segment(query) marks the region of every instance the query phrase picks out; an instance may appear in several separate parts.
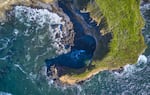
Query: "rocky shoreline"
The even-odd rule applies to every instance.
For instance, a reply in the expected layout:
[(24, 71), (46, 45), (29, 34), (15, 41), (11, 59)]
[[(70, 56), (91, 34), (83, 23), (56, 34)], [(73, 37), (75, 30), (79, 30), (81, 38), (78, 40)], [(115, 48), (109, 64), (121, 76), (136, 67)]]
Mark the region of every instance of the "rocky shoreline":
[[(84, 17), (81, 12), (77, 11), (77, 10), (73, 5), (72, 3), (68, 2), (57, 1), (53, 0), (41, 0), (35, 1), (37, 0), (31, 0), (21, 1), (17, 0), (11, 1), (12, 0), (8, 0), (0, 4), (3, 7), (0, 7), (1, 11), (0, 12), (2, 13), (0, 17), (1, 21), (7, 21), (7, 19), (5, 15), (7, 12), (13, 8), (13, 6), (22, 5), (31, 7), (36, 8), (42, 8), (47, 9), (52, 12), (56, 13), (61, 17), (62, 17), (65, 24), (62, 28), (62, 31), (67, 35), (63, 35), (63, 38), (61, 39), (61, 43), (67, 46), (68, 45), (70, 46), (73, 51), (75, 49), (79, 47), (75, 47), (77, 43), (79, 45), (81, 40), (78, 40), (83, 36), (88, 35), (94, 39), (96, 43), (96, 48), (95, 46), (92, 50), (92, 53), (88, 54), (90, 55), (83, 58), (88, 58), (88, 63), (91, 64), (92, 61), (94, 60), (101, 59), (108, 53), (109, 49), (108, 45), (111, 39), (112, 39), (112, 35), (111, 33), (107, 33), (104, 35), (101, 34), (100, 31), (106, 31), (108, 30), (104, 30), (108, 26), (105, 26), (103, 20), (97, 27), (97, 24), (93, 25), (93, 27), (91, 23), (88, 23)], [(46, 65), (48, 66), (47, 70), (48, 71), (44, 70), (46, 72), (44, 73), (49, 73), (48, 76), (47, 79), (50, 80), (52, 79), (58, 83), (63, 84), (68, 84), (73, 85), (77, 83), (81, 83), (95, 75), (101, 71), (107, 70), (111, 70), (120, 72), (122, 71), (122, 67), (121, 69), (120, 66), (109, 68), (110, 67), (94, 68), (93, 70), (94, 65), (91, 65), (81, 68), (77, 69), (73, 69), (68, 67), (57, 65), (59, 63), (63, 62), (62, 60), (58, 61), (51, 61), (51, 59), (47, 61), (53, 62), (53, 66)], [(83, 73), (84, 72), (85, 74), (85, 72), (90, 69), (93, 69), (87, 75), (82, 78), (73, 78), (69, 76), (71, 76)], [(58, 57), (58, 59), (64, 59), (64, 57)], [(65, 54), (65, 56), (71, 55), (72, 53), (72, 51), (69, 55)], [(58, 37), (61, 35), (55, 35)], [(84, 52), (82, 51), (80, 52), (84, 54)], [(91, 19), (90, 17), (89, 15), (89, 19)], [(83, 43), (87, 43), (85, 42), (83, 41)], [(90, 47), (92, 46), (88, 46), (88, 48)], [(49, 70), (51, 71), (50, 74), (49, 71)], [(84, 50), (86, 50), (85, 47)], [(77, 50), (81, 50), (79, 49), (77, 49)], [(66, 61), (68, 60), (67, 58)]]
[[(109, 35), (101, 36), (99, 29), (96, 28), (99, 27), (102, 29), (104, 27), (97, 26), (97, 24), (96, 24), (93, 26), (91, 26), (92, 24), (85, 21), (85, 19), (83, 15), (78, 11), (76, 11), (76, 9), (74, 5), (69, 2), (65, 2), (48, 0), (41, 0), (37, 1), (33, 0), (32, 1), (28, 0), (21, 2), (23, 1), (14, 1), (14, 2), (7, 0), (6, 3), (1, 3), (7, 8), (4, 8), (2, 12), (4, 16), (0, 16), (2, 18), (1, 21), (7, 21), (7, 19), (5, 16), (6, 13), (13, 9), (14, 6), (20, 5), (27, 6), (35, 8), (40, 8), (47, 9), (52, 12), (56, 13), (61, 17), (63, 18), (63, 21), (65, 21), (65, 27), (62, 27), (62, 31), (65, 32), (67, 32), (67, 35), (62, 35), (64, 36), (62, 40), (61, 38), (61, 43), (65, 45), (69, 45), (72, 47), (75, 45), (74, 42), (80, 45), (80, 42), (77, 40), (84, 35), (89, 35), (95, 39), (96, 43), (96, 49), (94, 53), (94, 57), (95, 55), (96, 57), (99, 52), (101, 46), (104, 45), (104, 47), (107, 47), (106, 43), (107, 44), (111, 38), (111, 36)], [(77, 83), (81, 83), (96, 74), (100, 72), (101, 71), (109, 69), (107, 68), (100, 70), (95, 70), (95, 71), (90, 73), (89, 75), (82, 79), (70, 79), (68, 74), (75, 73), (79, 73), (79, 74), (84, 72), (90, 67), (86, 67), (78, 69), (74, 69), (63, 66), (57, 66), (55, 65), (50, 68), (47, 68), (51, 70), (51, 73), (47, 79), (50, 80), (52, 79), (58, 83), (63, 84), (70, 84), (72, 85)], [(72, 18), (71, 16), (73, 16), (73, 20)], [(90, 68), (92, 68), (92, 66), (90, 65), (91, 66)], [(89, 15), (88, 12), (87, 15)], [(60, 36), (58, 35), (57, 35), (58, 37)], [(44, 72), (46, 72), (45, 69)], [(90, 20), (90, 15), (89, 18)], [(67, 9), (69, 10), (66, 10)]]
[[(111, 38), (111, 34), (101, 35), (100, 30), (105, 28), (107, 26), (102, 26), (103, 22), (102, 21), (99, 25), (95, 24), (94, 25), (92, 24), (97, 22), (95, 22), (91, 23), (89, 20), (89, 22), (85, 20), (84, 16), (78, 11), (77, 10), (73, 4), (69, 2), (61, 2), (61, 1), (58, 3), (63, 10), (70, 18), (74, 25), (74, 30), (76, 34), (75, 37), (75, 45), (79, 46), (81, 44), (81, 45), (85, 43), (81, 43), (82, 42), (77, 40), (81, 37), (84, 37), (84, 35), (88, 35), (94, 38), (96, 42), (96, 51), (95, 48), (93, 53), (94, 53), (93, 57), (98, 59), (100, 58), (96, 56), (102, 53), (100, 52), (107, 52), (107, 50), (105, 51), (101, 51), (101, 48), (108, 48), (108, 44), (112, 37)], [(54, 67), (53, 65), (51, 69), (50, 67), (52, 78), (53, 79), (58, 82), (59, 81), (64, 84), (68, 84), (72, 85), (77, 83), (81, 83), (86, 80), (93, 76), (101, 71), (106, 70), (108, 70), (108, 68), (97, 69), (88, 74), (89, 75), (85, 77), (80, 79), (70, 78), (70, 74), (72, 76), (73, 72), (75, 74), (80, 74), (85, 72), (86, 70), (91, 69), (95, 66), (94, 65), (84, 66), (86, 67), (76, 69), (72, 68), (64, 67), (62, 65), (60, 66), (55, 65)], [(48, 60), (53, 63), (60, 63), (59, 61), (55, 62), (51, 60)], [(89, 15), (89, 16), (85, 16), (90, 18), (88, 19), (91, 19), (89, 13), (86, 13), (86, 15)], [(93, 44), (91, 47), (90, 45), (91, 49), (89, 50), (93, 50), (92, 49)], [(87, 48), (89, 47), (85, 45), (86, 49)], [(53, 60), (58, 60), (58, 58), (57, 58)], [(92, 61), (94, 59), (91, 59), (91, 63)], [(68, 60), (71, 60), (69, 57)], [(45, 62), (48, 63), (50, 63), (49, 62)], [(66, 55), (61, 55), (64, 56)], [(82, 48), (84, 48), (83, 46)], [(81, 62), (80, 64), (82, 64)], [(69, 4), (66, 4), (67, 3)], [(49, 70), (48, 71), (49, 73)]]

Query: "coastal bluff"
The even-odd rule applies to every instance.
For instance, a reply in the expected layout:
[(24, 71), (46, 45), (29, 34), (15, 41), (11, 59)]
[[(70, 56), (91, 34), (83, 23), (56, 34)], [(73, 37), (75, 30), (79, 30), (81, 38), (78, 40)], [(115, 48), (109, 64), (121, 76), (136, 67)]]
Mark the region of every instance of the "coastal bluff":
[[(46, 68), (45, 72), (48, 79), (51, 79), (59, 83), (73, 85), (77, 83), (81, 83), (86, 80), (90, 78), (100, 72), (106, 70), (117, 70), (121, 71), (122, 67), (128, 64), (132, 64), (136, 63), (139, 55), (142, 54), (146, 47), (143, 36), (141, 30), (144, 25), (144, 21), (141, 15), (140, 10), (140, 4), (144, 4), (150, 1), (146, 0), (135, 0), (129, 1), (125, 0), (119, 1), (121, 0), (96, 0), (89, 2), (83, 0), (84, 7), (80, 8), (81, 4), (80, 0), (23, 0), (25, 1), (19, 0), (7, 0), (1, 1), (0, 8), (0, 21), (4, 22), (8, 20), (7, 14), (16, 6), (25, 6), (33, 8), (42, 9), (47, 9), (47, 10), (57, 14), (61, 17), (65, 24), (62, 26), (60, 25), (61, 32), (66, 33), (60, 41), (60, 43), (64, 45), (67, 50), (68, 46), (71, 50), (68, 52), (62, 53), (52, 58), (48, 58), (43, 61), (45, 69)], [(56, 35), (58, 39), (60, 35)]]

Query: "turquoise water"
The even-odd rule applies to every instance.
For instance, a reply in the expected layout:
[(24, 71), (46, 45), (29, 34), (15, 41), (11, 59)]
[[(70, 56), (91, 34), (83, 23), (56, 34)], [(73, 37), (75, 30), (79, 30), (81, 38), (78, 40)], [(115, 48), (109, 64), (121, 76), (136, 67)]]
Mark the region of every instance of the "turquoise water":
[[(3, 23), (1, 23), (0, 28), (0, 95), (150, 95), (150, 51), (149, 47), (150, 43), (149, 44), (150, 38), (150, 8), (146, 5), (142, 7), (141, 6), (141, 10), (146, 22), (146, 24), (142, 32), (144, 34), (146, 45), (147, 43), (148, 47), (143, 55), (139, 56), (137, 63), (138, 64), (130, 65), (123, 66), (124, 70), (120, 73), (111, 71), (104, 71), (98, 74), (80, 85), (68, 86), (60, 86), (59, 84), (55, 84), (52, 80), (46, 78), (45, 69), (45, 65), (44, 60), (48, 58), (53, 58), (63, 53), (66, 53), (70, 51), (70, 48), (60, 48), (56, 45), (61, 45), (62, 47), (66, 47), (60, 43), (60, 39), (56, 39), (54, 33), (60, 33), (60, 35), (63, 35), (61, 31), (60, 25), (64, 25), (60, 18), (57, 14), (46, 11), (48, 10), (38, 9), (34, 9), (27, 7), (19, 6), (14, 9), (8, 17), (10, 21)], [(54, 22), (58, 27), (53, 27)]]

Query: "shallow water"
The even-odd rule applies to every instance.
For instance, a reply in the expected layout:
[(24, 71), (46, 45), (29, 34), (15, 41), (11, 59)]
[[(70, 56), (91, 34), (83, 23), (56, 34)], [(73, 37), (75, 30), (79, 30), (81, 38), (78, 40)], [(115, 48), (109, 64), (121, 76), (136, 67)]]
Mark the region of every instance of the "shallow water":
[[(148, 47), (143, 55), (139, 56), (139, 59), (137, 60), (137, 64), (124, 66), (124, 71), (120, 73), (111, 71), (104, 71), (91, 78), (91, 79), (80, 85), (68, 86), (60, 86), (56, 84), (51, 80), (47, 81), (41, 69), (46, 69), (41, 67), (45, 66), (44, 60), (48, 58), (52, 58), (56, 56), (61, 55), (56, 51), (60, 51), (60, 48), (54, 46), (59, 43), (59, 39), (55, 39), (54, 32), (58, 32), (61, 33), (61, 29), (59, 25), (62, 25), (61, 18), (57, 14), (48, 12), (47, 10), (37, 9), (36, 10), (28, 7), (21, 7), (19, 6), (14, 9), (15, 16), (10, 17), (10, 22), (5, 23), (1, 23), (0, 28), (0, 95), (150, 95), (150, 54), (149, 44), (150, 40), (150, 12), (150, 8), (146, 6), (141, 7), (142, 13), (145, 19), (146, 24), (142, 32), (144, 33), (145, 41), (148, 45)], [(65, 53), (70, 51), (71, 49), (61, 48), (61, 53)], [(52, 24), (54, 23), (58, 24), (58, 26), (54, 28)], [(27, 17), (24, 17), (24, 11), (27, 11)], [(38, 16), (34, 16), (34, 13), (38, 14)]]

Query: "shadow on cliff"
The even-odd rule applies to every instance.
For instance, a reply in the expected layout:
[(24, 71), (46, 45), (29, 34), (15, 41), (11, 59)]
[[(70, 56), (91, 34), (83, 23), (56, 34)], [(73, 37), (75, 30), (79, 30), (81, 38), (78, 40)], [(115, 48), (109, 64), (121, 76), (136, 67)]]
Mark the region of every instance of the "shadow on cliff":
[(71, 52), (59, 56), (53, 59), (48, 59), (47, 58), (46, 63), (48, 70), (47, 69), (48, 76), (51, 72), (49, 74), (50, 69), (49, 68), (54, 65), (55, 65), (55, 69), (56, 67), (58, 71), (58, 76), (61, 76), (67, 74), (79, 74), (84, 72), (88, 69), (89, 70), (93, 69), (95, 66), (90, 63), (93, 61), (100, 60), (104, 58), (107, 54), (109, 51), (109, 43), (112, 38), (112, 34), (110, 33), (108, 33), (102, 36), (100, 32), (101, 29), (107, 26), (105, 22), (106, 22), (104, 18), (98, 26), (97, 24), (94, 20), (94, 22), (91, 22), (92, 18), (91, 20), (89, 13), (82, 13), (78, 10), (74, 8), (72, 2), (69, 0), (59, 0), (58, 3), (59, 7), (61, 7), (65, 13), (69, 16), (71, 21), (73, 24), (74, 30), (76, 34), (74, 40), (74, 45), (72, 48)]
[[(74, 28), (75, 33), (76, 31), (75, 39), (75, 43), (77, 39), (84, 35), (89, 35), (93, 37), (96, 41), (96, 50), (94, 51), (93, 60), (100, 60), (104, 58), (105, 56), (109, 51), (109, 43), (112, 38), (112, 34), (110, 33), (106, 33), (105, 35), (101, 35), (100, 30), (107, 27), (106, 19), (104, 17), (98, 25), (97, 24), (96, 22), (91, 19), (93, 18), (91, 18), (89, 13), (81, 13), (80, 10), (85, 9), (84, 8), (83, 6), (86, 6), (87, 4), (90, 0), (81, 0), (83, 1), (77, 0), (61, 0), (57, 3), (59, 4), (59, 8), (60, 6), (66, 14), (70, 17), (71, 22), (73, 22)], [(73, 5), (74, 2), (80, 3), (81, 5), (79, 5), (79, 8), (76, 9)], [(84, 4), (81, 8), (80, 6), (83, 4)], [(81, 3), (79, 2), (83, 2)], [(77, 9), (81, 9), (79, 10)]]

